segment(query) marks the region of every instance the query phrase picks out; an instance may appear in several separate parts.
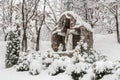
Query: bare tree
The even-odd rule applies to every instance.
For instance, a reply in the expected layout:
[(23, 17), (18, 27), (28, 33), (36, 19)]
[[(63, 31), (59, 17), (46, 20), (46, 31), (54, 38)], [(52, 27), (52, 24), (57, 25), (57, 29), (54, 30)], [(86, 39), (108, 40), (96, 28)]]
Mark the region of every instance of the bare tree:
[(104, 5), (114, 16), (116, 23), (115, 22), (116, 26), (116, 30), (117, 40), (119, 44), (120, 42), (120, 37), (119, 24), (119, 17), (118, 19), (119, 15), (119, 2), (120, 4), (119, 0), (115, 2), (112, 2), (107, 5), (103, 3), (103, 7)]
[(50, 17), (52, 21), (53, 21), (56, 26), (57, 24), (57, 17), (55, 13), (55, 11), (51, 5), (49, 0), (47, 0), (48, 7), (49, 7), (53, 16), (53, 19), (49, 13), (48, 16), (49, 17)]
[(73, 2), (73, 7), (74, 11), (78, 13), (80, 15), (85, 16), (83, 18), (86, 22), (90, 23), (90, 24), (93, 29), (95, 25), (98, 21), (98, 18), (99, 8), (101, 6), (97, 6), (97, 5), (99, 1), (89, 0), (81, 0), (81, 3), (80, 0), (77, 4), (75, 0), (75, 2)]
[(13, 21), (12, 23), (13, 17), (13, 12), (14, 4), (14, 0), (2, 0), (1, 3), (2, 17), (2, 25), (1, 23), (3, 31), (3, 32), (5, 36), (4, 38), (5, 42), (8, 34), (9, 33), (5, 30), (7, 29), (5, 28), (12, 27)]
[(27, 49), (27, 35), (26, 31), (28, 26), (29, 21), (31, 20), (34, 15), (36, 11), (37, 6), (40, 0), (28, 0), (30, 1), (23, 0), (22, 5), (22, 19), (23, 25), (22, 23), (23, 28), (22, 26), (23, 30), (22, 43), (22, 51), (26, 51)]
[[(40, 47), (40, 35), (41, 29), (45, 20), (45, 18), (46, 10), (45, 12), (46, 6), (46, 0), (44, 0), (43, 10), (42, 13), (36, 13), (35, 17), (38, 17), (36, 18), (35, 19), (36, 34), (37, 36), (36, 39), (36, 51), (39, 51), (40, 49), (39, 45)], [(37, 18), (38, 18), (38, 19), (37, 20)], [(39, 25), (38, 26), (38, 24), (39, 24)]]

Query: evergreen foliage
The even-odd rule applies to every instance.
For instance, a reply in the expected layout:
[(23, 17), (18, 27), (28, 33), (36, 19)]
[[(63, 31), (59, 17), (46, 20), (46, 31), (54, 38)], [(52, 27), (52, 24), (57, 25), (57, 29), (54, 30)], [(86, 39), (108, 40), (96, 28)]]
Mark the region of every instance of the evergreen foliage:
[(17, 29), (13, 31), (10, 31), (8, 37), (7, 48), (6, 61), (6, 68), (7, 68), (11, 67), (17, 63), (19, 57), (20, 45), (20, 31), (21, 30)]

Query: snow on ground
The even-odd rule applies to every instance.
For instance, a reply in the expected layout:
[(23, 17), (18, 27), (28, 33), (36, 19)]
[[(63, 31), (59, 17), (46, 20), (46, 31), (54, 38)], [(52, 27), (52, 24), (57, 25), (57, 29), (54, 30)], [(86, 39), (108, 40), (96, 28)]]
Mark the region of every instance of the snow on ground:
[(0, 70), (4, 68), (5, 68), (5, 59), (6, 47), (6, 43), (4, 41), (0, 41)]
[(49, 41), (41, 41), (40, 43), (40, 47), (41, 53), (46, 53), (44, 52), (52, 50), (51, 47), (51, 42)]
[(110, 34), (106, 35), (96, 34), (94, 37), (94, 49), (99, 52), (107, 56), (108, 58), (108, 60), (114, 61), (120, 59), (120, 44), (118, 44), (116, 38), (116, 34)]
[(0, 70), (0, 80), (62, 80), (60, 79), (65, 80), (72, 80), (71, 77), (64, 74), (60, 74), (56, 76), (51, 76), (49, 75), (44, 71), (41, 72), (40, 75), (33, 76), (28, 73), (29, 72), (17, 72), (12, 68), (10, 69), (6, 69)]
[[(29, 72), (16, 72), (15, 69), (12, 68), (8, 69), (4, 69), (4, 65), (5, 65), (4, 63), (6, 50), (5, 49), (6, 45), (5, 45), (6, 43), (2, 41), (0, 41), (0, 80), (41, 80), (39, 79), (44, 80), (62, 80), (60, 79), (65, 80), (72, 80), (71, 77), (64, 74), (60, 74), (56, 76), (52, 76), (48, 75), (45, 71), (42, 71), (39, 75), (35, 76), (30, 75)], [(105, 55), (107, 55), (108, 59), (111, 60), (115, 60), (119, 59), (120, 51), (120, 45), (117, 43), (116, 36), (115, 34), (103, 35), (98, 34), (94, 36), (94, 48), (101, 53)], [(46, 51), (51, 50), (50, 45), (51, 47), (51, 43), (47, 41), (42, 41), (40, 45), (41, 45), (41, 53), (45, 53)], [(113, 74), (112, 76), (110, 75), (106, 76), (101, 80), (111, 80), (107, 78), (109, 78), (109, 77), (113, 80), (117, 77), (115, 77)], [(113, 77), (114, 79), (112, 79)]]
[(111, 74), (109, 75), (104, 76), (101, 80), (120, 80), (117, 78), (119, 77), (114, 74)]
[[(28, 73), (30, 72), (16, 72), (15, 68), (13, 68), (5, 69), (5, 64), (4, 64), (6, 49), (5, 51), (6, 44), (5, 46), (6, 43), (2, 41), (0, 41), (0, 80), (62, 80), (60, 79), (65, 80), (72, 80), (71, 77), (64, 74), (60, 74), (56, 76), (51, 76), (46, 73), (48, 72), (42, 71), (39, 75), (33, 76)], [(46, 51), (51, 50), (50, 45), (51, 47), (51, 43), (47, 41), (42, 41), (41, 44), (41, 49), (42, 51), (40, 52), (44, 53)]]

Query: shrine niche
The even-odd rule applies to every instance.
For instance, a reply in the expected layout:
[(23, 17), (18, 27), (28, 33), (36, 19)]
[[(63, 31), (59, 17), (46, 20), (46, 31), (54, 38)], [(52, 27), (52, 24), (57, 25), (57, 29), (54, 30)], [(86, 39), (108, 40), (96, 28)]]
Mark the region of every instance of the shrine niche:
[(93, 30), (91, 26), (89, 26), (91, 25), (87, 23), (81, 19), (82, 18), (73, 12), (71, 11), (67, 11), (65, 12), (64, 12), (61, 16), (55, 29), (53, 30), (51, 40), (52, 44), (51, 45), (53, 50), (56, 51), (67, 51), (74, 50), (77, 45), (77, 42), (81, 42), (79, 41), (82, 40), (87, 43), (88, 47), (89, 50), (93, 45)]

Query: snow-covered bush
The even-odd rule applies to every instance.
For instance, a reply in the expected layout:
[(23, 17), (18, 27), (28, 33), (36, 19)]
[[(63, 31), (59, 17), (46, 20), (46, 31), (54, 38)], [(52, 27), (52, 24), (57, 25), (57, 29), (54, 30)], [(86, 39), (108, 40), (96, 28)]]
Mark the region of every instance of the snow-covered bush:
[(95, 80), (95, 76), (94, 72), (92, 68), (90, 68), (86, 71), (88, 72), (79, 80)]
[(114, 64), (115, 70), (120, 69), (120, 61), (118, 60), (113, 62), (115, 63)]
[(96, 79), (101, 79), (104, 75), (111, 74), (113, 73), (114, 65), (112, 62), (106, 61), (99, 61), (93, 64), (94, 72), (96, 76)]
[(54, 60), (54, 61), (48, 68), (48, 74), (52, 75), (56, 75), (60, 73), (63, 73), (66, 69), (70, 63), (70, 59), (67, 57), (61, 57), (61, 58), (57, 60), (58, 59)]
[(20, 45), (20, 30), (18, 29), (14, 30), (16, 31), (11, 31), (8, 33), (8, 37), (7, 50), (6, 58), (5, 62), (6, 64), (6, 68), (7, 68), (11, 67), (17, 63), (19, 57)]
[(98, 53), (98, 52), (93, 49), (88, 50), (90, 51), (79, 53), (81, 52), (74, 52), (73, 55), (72, 59), (73, 63), (84, 62), (91, 63), (91, 64), (97, 61), (103, 60), (104, 61), (108, 60), (105, 58), (107, 57), (103, 55)]
[(76, 45), (75, 51), (73, 55), (74, 61), (76, 58), (76, 62), (80, 62), (80, 61), (84, 62), (91, 63), (91, 64), (97, 61), (104, 60), (105, 61), (106, 59), (107, 61), (106, 56), (102, 55), (96, 51), (92, 48), (89, 48), (87, 44), (88, 43), (86, 43), (81, 40), (80, 42), (77, 42), (77, 47)]
[(41, 72), (42, 68), (42, 59), (37, 60), (39, 59), (36, 59), (32, 60), (31, 64), (30, 62), (29, 73), (33, 75), (37, 75)]
[[(82, 52), (84, 52), (88, 51), (88, 44), (82, 40), (81, 39), (78, 43), (77, 41), (77, 47), (76, 45), (75, 50), (80, 52), (82, 55)], [(83, 36), (82, 38), (84, 38)]]
[(21, 52), (20, 55), (19, 59), (16, 66), (17, 71), (28, 71), (29, 69), (29, 65), (30, 63), (27, 56), (28, 56), (28, 53), (24, 52)]
[(80, 60), (84, 61), (84, 60), (79, 53), (80, 52), (74, 52), (72, 58), (71, 56), (71, 60), (73, 63), (77, 63), (81, 61)]
[(65, 73), (69, 75), (71, 75), (74, 80), (79, 80), (79, 78), (81, 78), (86, 74), (88, 69), (89, 69), (89, 65), (86, 63), (80, 62), (78, 63), (69, 65), (66, 69)]
[(104, 61), (108, 60), (105, 58), (107, 57), (99, 53), (93, 49), (92, 48), (86, 53), (87, 52), (83, 52), (83, 56), (85, 60), (85, 62), (91, 63), (95, 63), (94, 62), (102, 60)]
[(54, 62), (53, 61), (60, 58), (61, 57), (57, 54), (53, 54), (53, 53), (49, 51), (47, 52), (43, 54), (42, 53), (42, 58), (43, 62), (42, 60), (43, 64), (45, 70), (48, 66), (49, 67), (50, 64)]
[[(120, 61), (118, 60), (113, 62), (114, 68), (112, 72), (112, 74), (105, 75), (101, 80), (120, 80)], [(107, 65), (107, 64), (106, 63), (106, 65)]]
[(120, 80), (119, 78), (117, 78), (119, 77), (114, 74), (109, 74), (104, 76), (102, 76), (104, 77), (98, 80)]
[(114, 62), (114, 66), (115, 70), (114, 69), (114, 73), (120, 80), (120, 60), (118, 60)]
[[(17, 71), (27, 71), (31, 69), (29, 68), (33, 68), (31, 66), (35, 63), (32, 63), (36, 60), (37, 63), (38, 60), (41, 64), (41, 57), (39, 52), (34, 51), (31, 51), (27, 52), (21, 52), (20, 55), (18, 62), (16, 66)], [(36, 68), (35, 66), (34, 68)], [(36, 65), (37, 65), (38, 64), (36, 64)], [(31, 72), (31, 74), (32, 74), (32, 73)]]
[(115, 73), (118, 77), (120, 80), (120, 69), (117, 69)]

